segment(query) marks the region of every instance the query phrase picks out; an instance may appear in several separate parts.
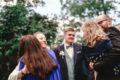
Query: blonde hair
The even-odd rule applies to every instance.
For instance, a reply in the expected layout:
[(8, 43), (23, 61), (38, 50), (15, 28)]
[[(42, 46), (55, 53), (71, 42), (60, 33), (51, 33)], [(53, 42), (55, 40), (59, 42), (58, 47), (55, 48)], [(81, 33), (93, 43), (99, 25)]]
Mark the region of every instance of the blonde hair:
[(85, 41), (85, 45), (90, 47), (94, 47), (97, 41), (104, 41), (106, 36), (106, 34), (103, 30), (96, 22), (92, 20), (90, 20), (86, 21), (82, 26), (82, 29), (85, 35), (84, 34)]

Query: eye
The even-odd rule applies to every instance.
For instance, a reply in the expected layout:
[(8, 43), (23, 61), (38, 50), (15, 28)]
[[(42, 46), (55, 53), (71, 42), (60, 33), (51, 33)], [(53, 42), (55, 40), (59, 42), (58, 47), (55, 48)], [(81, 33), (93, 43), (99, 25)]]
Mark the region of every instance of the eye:
[(104, 21), (100, 21), (100, 22), (97, 23), (100, 24)]
[(73, 34), (69, 34), (69, 36), (74, 36), (72, 37), (76, 36)]
[(100, 21), (99, 20), (98, 24), (101, 24), (105, 21), (107, 21), (107, 19), (105, 19)]

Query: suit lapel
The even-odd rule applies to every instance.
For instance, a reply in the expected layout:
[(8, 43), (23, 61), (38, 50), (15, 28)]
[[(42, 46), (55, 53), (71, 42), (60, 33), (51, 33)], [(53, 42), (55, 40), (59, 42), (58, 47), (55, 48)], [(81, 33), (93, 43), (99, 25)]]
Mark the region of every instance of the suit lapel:
[(74, 52), (74, 64), (76, 64), (77, 59), (77, 57), (76, 50), (77, 52), (76, 48), (77, 49), (75, 45), (76, 44), (73, 44)]
[[(61, 55), (61, 58), (63, 61), (66, 67), (67, 67), (66, 59), (64, 55), (63, 59)], [(63, 51), (65, 55), (65, 51), (64, 46), (63, 44), (60, 48), (60, 51)], [(60, 56), (60, 53), (59, 54)]]

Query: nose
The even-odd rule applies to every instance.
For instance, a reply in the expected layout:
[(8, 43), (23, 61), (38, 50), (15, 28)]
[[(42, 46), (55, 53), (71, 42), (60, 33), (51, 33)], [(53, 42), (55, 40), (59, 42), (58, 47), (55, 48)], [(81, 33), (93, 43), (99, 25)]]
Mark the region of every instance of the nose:
[(102, 23), (97, 24), (102, 27)]
[(46, 39), (43, 39), (43, 42), (47, 43)]
[(46, 39), (43, 39), (43, 41), (46, 41)]

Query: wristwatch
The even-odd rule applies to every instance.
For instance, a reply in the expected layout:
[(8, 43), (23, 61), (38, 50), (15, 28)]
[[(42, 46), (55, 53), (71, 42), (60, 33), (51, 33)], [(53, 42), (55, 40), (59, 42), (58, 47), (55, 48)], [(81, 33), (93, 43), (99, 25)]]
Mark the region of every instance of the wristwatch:
[(23, 77), (25, 74), (21, 69), (21, 73)]

